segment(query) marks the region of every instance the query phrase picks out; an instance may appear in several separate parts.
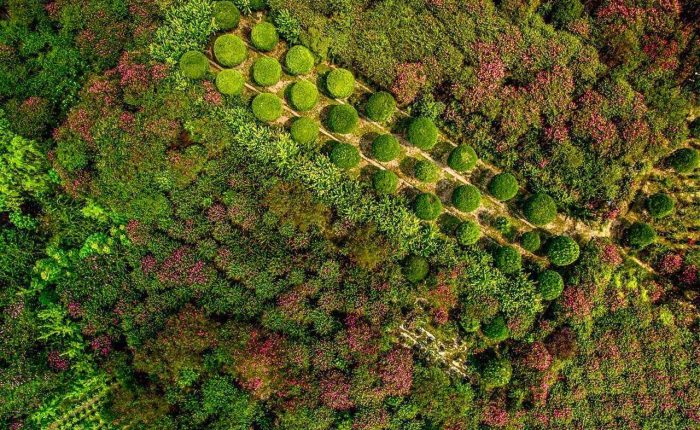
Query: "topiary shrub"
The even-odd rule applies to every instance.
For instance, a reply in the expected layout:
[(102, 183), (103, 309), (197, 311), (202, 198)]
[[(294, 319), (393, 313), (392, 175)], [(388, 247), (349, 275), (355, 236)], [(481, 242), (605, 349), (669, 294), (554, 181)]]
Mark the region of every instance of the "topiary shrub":
[(557, 0), (552, 8), (551, 19), (554, 25), (560, 28), (566, 27), (567, 25), (581, 16), (584, 10), (583, 4), (578, 0)]
[(396, 137), (390, 134), (384, 134), (376, 137), (372, 142), (371, 151), (373, 157), (380, 162), (388, 162), (394, 160), (400, 153), (400, 145)]
[(398, 186), (399, 180), (397, 175), (393, 172), (389, 170), (378, 170), (373, 174), (372, 179), (373, 188), (380, 194), (392, 194), (396, 192)]
[(452, 194), (452, 203), (454, 207), (463, 212), (471, 212), (477, 209), (481, 204), (481, 193), (475, 186), (468, 184), (462, 185), (455, 188)]
[(545, 270), (539, 274), (537, 279), (539, 292), (544, 300), (553, 300), (559, 297), (563, 291), (564, 287), (564, 282), (562, 276), (557, 272), (553, 270)]
[(429, 272), (430, 267), (428, 261), (424, 257), (413, 255), (406, 257), (404, 262), (402, 271), (404, 275), (410, 282), (415, 283), (419, 282), (426, 278)]
[(417, 196), (414, 201), (414, 212), (419, 219), (426, 220), (435, 220), (441, 213), (443, 208), (440, 199), (435, 195), (431, 193), (422, 193)]
[(523, 233), (520, 239), (521, 246), (526, 250), (533, 253), (540, 249), (541, 245), (541, 238), (539, 232), (533, 230)]
[(282, 101), (276, 95), (269, 93), (261, 93), (254, 98), (252, 104), (252, 111), (257, 119), (263, 122), (271, 122), (276, 120), (282, 115)]
[(336, 133), (344, 134), (351, 133), (356, 127), (359, 121), (359, 117), (355, 108), (350, 105), (343, 104), (341, 105), (334, 105), (329, 109), (326, 124), (329, 130)]
[(206, 75), (209, 70), (209, 60), (204, 54), (198, 51), (188, 51), (180, 57), (179, 66), (180, 70), (185, 77), (191, 79), (201, 79), (206, 76)]
[(460, 145), (453, 149), (448, 158), (448, 163), (449, 167), (458, 172), (464, 172), (473, 169), (476, 165), (478, 158), (474, 149), (468, 145)]
[(522, 258), (520, 253), (514, 248), (510, 246), (501, 246), (494, 252), (494, 262), (496, 267), (502, 272), (506, 274), (514, 273), (520, 271), (522, 264)]
[(213, 14), (216, 27), (220, 30), (229, 30), (235, 28), (238, 24), (240, 20), (240, 12), (233, 2), (229, 1), (215, 1), (213, 4)]
[(492, 342), (501, 342), (507, 339), (510, 335), (510, 331), (503, 316), (499, 315), (483, 326), (482, 329), (483, 334)]
[(515, 197), (518, 191), (518, 182), (514, 175), (507, 172), (503, 172), (492, 177), (488, 185), (488, 191), (495, 198), (500, 201), (507, 201)]
[(484, 387), (488, 389), (506, 386), (509, 383), (512, 376), (512, 366), (510, 360), (503, 358), (495, 358), (488, 361), (481, 372), (481, 381)]
[(636, 248), (643, 248), (655, 242), (656, 240), (656, 231), (648, 224), (640, 222), (636, 222), (628, 228), (626, 236), (629, 244), (630, 245)]
[(354, 75), (348, 70), (340, 68), (336, 68), (328, 73), (326, 76), (326, 88), (328, 92), (333, 98), (340, 99), (349, 97), (354, 92), (355, 80)]
[(553, 265), (558, 266), (567, 266), (575, 262), (579, 258), (580, 250), (578, 243), (570, 237), (561, 235), (563, 236), (557, 236), (550, 239), (547, 244), (547, 255)]
[(557, 209), (556, 204), (552, 198), (546, 193), (536, 193), (528, 198), (524, 204), (523, 212), (527, 220), (533, 224), (538, 226), (542, 226), (550, 223), (557, 217)]
[(319, 99), (319, 94), (315, 84), (305, 80), (300, 80), (300, 81), (293, 83), (289, 91), (289, 99), (292, 106), (299, 111), (307, 111), (315, 107)]
[(461, 245), (468, 246), (477, 243), (481, 235), (480, 229), (479, 225), (475, 222), (471, 220), (467, 220), (459, 224), (456, 230), (456, 236), (457, 242)]
[(652, 217), (657, 219), (665, 217), (669, 215), (673, 212), (675, 205), (674, 200), (668, 195), (664, 193), (661, 192), (654, 194), (648, 198), (646, 203), (648, 212)]
[(358, 165), (361, 158), (358, 149), (354, 146), (348, 143), (342, 142), (337, 142), (333, 147), (330, 154), (330, 159), (333, 164), (342, 169), (349, 169)]
[(215, 83), (218, 90), (225, 95), (234, 96), (242, 94), (245, 82), (243, 75), (239, 71), (231, 69), (226, 69), (219, 72), (216, 77)]
[(313, 69), (315, 62), (314, 56), (309, 49), (302, 45), (296, 45), (288, 50), (285, 56), (285, 64), (286, 68), (291, 75), (301, 75), (309, 73)]
[(245, 44), (241, 38), (232, 34), (225, 34), (218, 37), (215, 41), (213, 51), (217, 62), (226, 67), (232, 67), (241, 64), (247, 58), (247, 49)]
[(698, 167), (700, 160), (700, 154), (698, 150), (691, 148), (682, 148), (677, 150), (668, 157), (668, 162), (671, 167), (679, 173), (689, 173)]
[(369, 98), (365, 107), (365, 112), (368, 118), (377, 122), (383, 122), (388, 120), (394, 113), (396, 109), (396, 102), (393, 95), (385, 91), (381, 91), (373, 94)]
[(282, 70), (280, 63), (276, 59), (268, 57), (261, 57), (255, 61), (252, 68), (253, 79), (259, 86), (268, 87), (277, 84), (281, 78)]
[(439, 178), (439, 170), (437, 166), (433, 163), (427, 160), (419, 160), (414, 167), (414, 174), (415, 178), (422, 182), (431, 183), (436, 182)]
[(261, 51), (266, 52), (273, 50), (279, 41), (279, 36), (274, 25), (268, 22), (262, 22), (254, 26), (251, 32), (251, 41), (254, 47)]
[(314, 143), (318, 139), (319, 133), (319, 125), (312, 119), (308, 117), (298, 117), (292, 124), (290, 131), (293, 140), (302, 145), (306, 145)]
[(413, 145), (423, 150), (430, 150), (436, 145), (438, 137), (438, 130), (432, 119), (425, 117), (420, 117), (413, 120), (408, 127), (407, 138)]

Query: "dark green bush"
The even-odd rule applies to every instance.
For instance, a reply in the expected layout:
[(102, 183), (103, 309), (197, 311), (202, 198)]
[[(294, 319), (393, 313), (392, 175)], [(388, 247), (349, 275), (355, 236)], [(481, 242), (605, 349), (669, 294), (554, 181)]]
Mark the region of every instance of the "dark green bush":
[(355, 80), (354, 75), (348, 70), (340, 68), (336, 68), (329, 72), (326, 77), (326, 87), (328, 92), (333, 98), (340, 99), (349, 97), (354, 92)]
[(480, 229), (479, 225), (475, 222), (471, 220), (467, 220), (459, 224), (456, 230), (456, 236), (457, 242), (461, 245), (469, 246), (475, 244), (479, 239), (481, 235)]
[(689, 133), (690, 137), (698, 139), (700, 139), (700, 117), (696, 117), (689, 125)]
[(578, 0), (557, 0), (552, 8), (551, 19), (554, 25), (560, 28), (566, 27), (567, 25), (581, 16), (584, 10), (583, 4)]
[(481, 203), (481, 193), (475, 186), (468, 184), (462, 185), (455, 188), (452, 194), (452, 203), (457, 209), (463, 212), (471, 212), (477, 209)]
[(430, 268), (428, 261), (424, 257), (412, 255), (405, 259), (403, 266), (403, 273), (406, 278), (411, 282), (415, 283), (419, 282), (427, 277)]
[(216, 60), (225, 67), (233, 67), (242, 63), (247, 58), (247, 47), (241, 38), (232, 34), (225, 34), (218, 37), (215, 42), (213, 50)]
[(501, 246), (494, 252), (494, 262), (496, 267), (502, 272), (506, 274), (514, 273), (520, 271), (522, 264), (522, 258), (518, 250), (510, 246)]
[(378, 170), (373, 174), (372, 179), (373, 188), (380, 194), (393, 194), (396, 190), (398, 186), (399, 180), (397, 175), (393, 172), (389, 170)]
[(434, 220), (442, 213), (442, 203), (438, 197), (431, 193), (422, 193), (417, 196), (414, 201), (414, 211), (417, 217), (423, 220)]
[(560, 296), (564, 288), (564, 282), (562, 276), (557, 272), (553, 270), (545, 270), (539, 274), (537, 279), (539, 292), (544, 300), (554, 300)]
[(478, 159), (475, 150), (471, 146), (462, 144), (453, 149), (448, 158), (448, 165), (454, 170), (458, 172), (464, 172), (473, 169), (476, 165)]
[(365, 112), (368, 118), (377, 122), (383, 122), (388, 120), (392, 116), (396, 109), (396, 102), (393, 95), (385, 91), (381, 91), (373, 94), (369, 98), (365, 107)]
[(538, 231), (533, 230), (523, 233), (520, 240), (521, 245), (524, 249), (533, 253), (540, 249), (541, 245), (541, 239), (540, 235)]
[(221, 71), (217, 74), (215, 83), (217, 88), (222, 94), (232, 96), (241, 94), (244, 88), (245, 80), (243, 76), (239, 71), (231, 69), (226, 69)]
[(630, 245), (636, 248), (643, 248), (655, 242), (656, 240), (656, 231), (648, 224), (640, 222), (636, 222), (628, 228), (626, 236), (629, 244)]
[(282, 70), (281, 66), (278, 61), (273, 58), (265, 57), (261, 57), (255, 61), (252, 68), (253, 80), (259, 85), (265, 87), (271, 86), (277, 84), (281, 78)]
[(348, 143), (342, 142), (337, 142), (333, 147), (330, 154), (330, 160), (338, 167), (342, 169), (349, 169), (358, 165), (361, 158), (358, 149), (354, 146)]
[(700, 152), (693, 148), (680, 148), (670, 155), (668, 161), (670, 166), (679, 173), (689, 173), (698, 167), (700, 160)]
[(426, 160), (419, 160), (414, 167), (414, 174), (415, 178), (422, 182), (432, 183), (437, 181), (440, 176), (438, 167), (430, 161)]
[(313, 69), (315, 62), (314, 56), (309, 49), (302, 45), (296, 45), (289, 49), (285, 57), (285, 65), (288, 71), (292, 75), (301, 75), (309, 73)]
[(436, 145), (438, 137), (438, 131), (436, 126), (431, 118), (424, 117), (420, 117), (413, 120), (408, 127), (407, 137), (410, 143), (423, 150), (430, 150)]
[(493, 358), (484, 367), (481, 373), (481, 380), (484, 387), (488, 389), (506, 386), (509, 383), (512, 376), (512, 366), (510, 361), (505, 358)]
[(556, 266), (567, 266), (575, 262), (578, 258), (580, 253), (580, 249), (578, 244), (575, 240), (568, 236), (557, 236), (550, 239), (547, 244), (547, 254), (552, 264)]
[(276, 120), (282, 115), (282, 101), (276, 95), (269, 93), (261, 93), (254, 98), (252, 104), (252, 111), (257, 119), (263, 122), (271, 122)]
[(289, 91), (289, 99), (292, 106), (299, 111), (306, 111), (312, 109), (317, 103), (319, 99), (319, 94), (315, 84), (305, 80), (300, 80), (300, 81), (293, 83)]
[(273, 50), (279, 41), (279, 36), (275, 27), (272, 23), (266, 22), (262, 22), (254, 26), (251, 32), (251, 42), (258, 50), (266, 52)]
[(507, 339), (510, 335), (510, 331), (503, 316), (499, 315), (494, 318), (488, 323), (483, 326), (482, 329), (483, 334), (490, 340), (493, 342), (501, 342)]
[(204, 54), (198, 51), (188, 51), (180, 58), (179, 67), (184, 77), (191, 79), (200, 79), (206, 76), (206, 75), (209, 70), (209, 60)]
[(238, 24), (240, 20), (240, 12), (233, 2), (229, 1), (215, 1), (213, 5), (214, 22), (218, 29), (223, 30), (229, 30), (235, 28)]
[(517, 194), (519, 185), (515, 176), (508, 172), (504, 172), (494, 176), (490, 181), (488, 185), (489, 193), (493, 195), (498, 201), (507, 201), (513, 198)]
[(267, 0), (247, 0), (248, 7), (249, 7), (251, 11), (259, 11), (265, 9), (267, 6)]
[(533, 224), (538, 226), (542, 226), (550, 223), (557, 217), (557, 209), (556, 204), (552, 198), (546, 193), (536, 193), (528, 198), (524, 204), (523, 212), (527, 220)]
[(335, 105), (330, 108), (328, 112), (328, 116), (326, 120), (326, 124), (329, 130), (336, 133), (345, 134), (351, 133), (356, 128), (359, 121), (359, 117), (355, 108), (347, 104), (342, 104), (338, 105)]
[(385, 134), (377, 136), (373, 141), (371, 149), (372, 155), (375, 159), (381, 162), (388, 162), (394, 160), (400, 153), (400, 145), (396, 137), (390, 134)]
[(675, 205), (674, 200), (668, 195), (664, 193), (661, 192), (654, 194), (647, 199), (647, 209), (650, 215), (654, 218), (661, 218), (665, 217), (669, 215), (673, 212)]
[(293, 140), (298, 143), (304, 145), (313, 143), (318, 139), (319, 133), (319, 125), (312, 119), (308, 117), (300, 117), (292, 123), (290, 131)]

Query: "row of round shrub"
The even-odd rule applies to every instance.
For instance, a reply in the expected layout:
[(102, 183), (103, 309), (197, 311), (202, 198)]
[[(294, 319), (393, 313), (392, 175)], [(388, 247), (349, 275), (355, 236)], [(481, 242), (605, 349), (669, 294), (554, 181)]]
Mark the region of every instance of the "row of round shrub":
[(512, 199), (517, 194), (519, 186), (517, 180), (513, 174), (506, 172), (505, 172), (494, 175), (491, 179), (488, 185), (488, 191), (493, 197), (500, 201), (507, 201)]
[(522, 257), (519, 251), (511, 246), (501, 246), (494, 251), (494, 262), (496, 267), (505, 274), (511, 274), (520, 271), (522, 264)]
[(231, 30), (238, 26), (240, 19), (240, 12), (233, 2), (225, 0), (227, 1), (215, 1), (212, 6), (215, 26), (220, 30)]
[(395, 159), (400, 153), (400, 145), (396, 137), (391, 134), (383, 134), (376, 137), (372, 142), (371, 151), (373, 157), (380, 162), (389, 162)]
[(422, 182), (428, 183), (432, 183), (437, 182), (440, 176), (439, 168), (433, 163), (427, 160), (420, 160), (415, 163), (414, 170), (414, 174), (415, 178)]
[(452, 203), (454, 207), (463, 212), (471, 212), (477, 209), (481, 204), (481, 194), (478, 188), (470, 184), (465, 184), (456, 187), (452, 193)]
[(276, 95), (269, 93), (261, 93), (254, 98), (252, 104), (252, 110), (255, 117), (262, 122), (272, 122), (278, 119), (282, 113), (282, 101)]
[(430, 150), (436, 145), (438, 137), (438, 130), (432, 119), (425, 117), (419, 117), (412, 120), (408, 127), (407, 136), (409, 142), (420, 149), (425, 150)]
[(689, 173), (696, 169), (700, 164), (700, 151), (693, 148), (681, 148), (672, 153), (668, 158), (668, 162), (671, 167), (679, 173)]
[(213, 51), (217, 62), (225, 67), (232, 67), (240, 65), (247, 57), (247, 47), (241, 38), (232, 34), (225, 34), (218, 37), (214, 44)]
[(301, 80), (294, 83), (290, 86), (288, 95), (290, 103), (297, 111), (307, 111), (313, 109), (319, 101), (319, 93), (316, 86), (310, 82), (305, 80)]
[(443, 208), (442, 203), (438, 197), (431, 193), (421, 193), (414, 199), (414, 214), (420, 219), (429, 221), (437, 219), (442, 212)]
[(224, 69), (217, 74), (215, 82), (217, 88), (222, 94), (230, 96), (236, 96), (242, 94), (245, 83), (245, 79), (240, 71), (229, 69)]
[(562, 276), (557, 272), (553, 270), (545, 270), (539, 274), (537, 280), (538, 286), (538, 290), (542, 298), (549, 301), (556, 299), (560, 296), (564, 288), (564, 284)]
[(457, 228), (455, 233), (457, 241), (460, 245), (468, 246), (477, 243), (481, 236), (480, 226), (474, 221), (468, 220), (460, 223)]
[(372, 184), (375, 191), (380, 194), (391, 194), (395, 193), (398, 187), (399, 179), (397, 175), (392, 171), (384, 169), (380, 169), (375, 172), (372, 177)]
[(296, 45), (288, 50), (285, 56), (285, 67), (290, 74), (295, 76), (307, 74), (313, 69), (315, 62), (314, 56), (309, 49), (302, 45)]
[(478, 158), (475, 151), (471, 146), (462, 144), (453, 149), (448, 158), (447, 162), (449, 167), (458, 172), (464, 172), (473, 169), (476, 165)]
[(251, 32), (251, 41), (254, 47), (259, 50), (264, 52), (268, 52), (273, 50), (279, 41), (279, 35), (274, 25), (268, 22), (262, 22), (254, 26)]
[(276, 59), (268, 57), (260, 57), (254, 63), (252, 69), (253, 80), (260, 86), (267, 87), (277, 84), (281, 78), (282, 70), (280, 63)]
[(330, 152), (330, 159), (333, 164), (342, 169), (350, 169), (358, 165), (361, 158), (359, 152), (356, 147), (351, 144), (343, 142), (336, 142)]
[(204, 78), (209, 70), (209, 60), (204, 54), (198, 51), (188, 51), (181, 56), (179, 63), (180, 72), (187, 78), (192, 79), (200, 79)]
[(646, 223), (640, 222), (634, 222), (628, 229), (626, 233), (628, 244), (636, 248), (643, 248), (655, 242), (657, 237), (656, 233), (653, 227)]
[(341, 68), (336, 68), (328, 73), (325, 78), (325, 84), (328, 92), (333, 98), (340, 99), (349, 97), (354, 92), (355, 80), (354, 75), (348, 70)]
[(536, 193), (528, 198), (524, 203), (523, 212), (528, 221), (537, 226), (542, 226), (550, 223), (557, 217), (557, 206), (552, 197), (545, 193)]
[(329, 130), (335, 133), (346, 134), (351, 133), (356, 128), (359, 121), (359, 117), (355, 108), (348, 104), (340, 104), (338, 105), (334, 105), (329, 109), (327, 118), (326, 119), (326, 124)]
[(561, 236), (556, 236), (550, 239), (547, 243), (547, 255), (551, 263), (556, 266), (567, 266), (575, 262), (579, 258), (580, 250), (578, 243), (573, 239), (570, 236)]
[(320, 128), (317, 122), (308, 117), (299, 117), (292, 123), (290, 131), (293, 140), (301, 145), (305, 145), (313, 143), (319, 138)]
[(396, 109), (396, 102), (393, 95), (385, 91), (381, 91), (375, 93), (370, 96), (365, 106), (365, 113), (368, 118), (376, 122), (383, 122), (388, 120), (394, 113)]
[(648, 212), (652, 217), (657, 219), (665, 217), (669, 215), (673, 212), (675, 206), (675, 202), (670, 196), (664, 193), (660, 192), (652, 195), (648, 198), (646, 203)]

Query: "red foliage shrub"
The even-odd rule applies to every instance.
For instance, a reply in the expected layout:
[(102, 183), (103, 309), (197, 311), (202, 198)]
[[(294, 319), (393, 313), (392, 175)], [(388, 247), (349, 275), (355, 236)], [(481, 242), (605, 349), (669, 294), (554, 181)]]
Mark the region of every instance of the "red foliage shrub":
[(412, 102), (417, 96), (427, 81), (427, 76), (424, 67), (421, 63), (403, 63), (397, 66), (397, 76), (391, 88), (392, 93), (396, 96), (396, 100), (401, 104), (406, 104)]

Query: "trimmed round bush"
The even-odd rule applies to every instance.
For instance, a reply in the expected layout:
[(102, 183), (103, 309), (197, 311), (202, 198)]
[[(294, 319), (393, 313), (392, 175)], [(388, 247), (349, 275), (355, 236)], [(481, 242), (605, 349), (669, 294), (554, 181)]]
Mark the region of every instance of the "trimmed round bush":
[(181, 72), (186, 78), (195, 79), (200, 79), (206, 76), (206, 75), (209, 70), (209, 60), (204, 54), (198, 51), (188, 51), (180, 57), (179, 65)]
[(226, 69), (221, 71), (217, 74), (215, 83), (217, 88), (222, 94), (231, 96), (240, 95), (243, 90), (245, 82), (243, 75), (239, 71), (231, 69)]
[(579, 258), (580, 250), (578, 243), (571, 237), (561, 235), (563, 236), (557, 236), (550, 239), (547, 244), (547, 255), (553, 265), (558, 266), (567, 266), (575, 262)]
[(439, 170), (437, 166), (433, 163), (427, 160), (419, 160), (414, 167), (414, 175), (419, 181), (424, 182), (431, 183), (436, 182), (439, 178)]
[(629, 244), (630, 245), (637, 248), (643, 248), (655, 242), (656, 238), (656, 231), (648, 224), (640, 222), (636, 222), (628, 228), (626, 236)]
[(459, 224), (456, 230), (456, 236), (457, 242), (461, 245), (468, 246), (477, 243), (481, 235), (480, 229), (479, 225), (475, 222), (471, 220), (467, 220)]
[(414, 201), (414, 212), (419, 219), (426, 220), (435, 220), (441, 213), (443, 208), (442, 203), (438, 197), (431, 193), (422, 193), (417, 196)]
[(281, 77), (282, 71), (281, 65), (276, 59), (268, 57), (260, 57), (254, 63), (252, 69), (253, 78), (256, 83), (261, 86), (266, 87), (274, 85), (278, 83)]
[(306, 111), (312, 109), (318, 103), (319, 95), (317, 88), (313, 83), (301, 79), (300, 81), (293, 83), (289, 91), (289, 97), (291, 105), (298, 111)]
[(672, 153), (669, 157), (668, 161), (670, 166), (679, 173), (689, 173), (696, 169), (700, 163), (700, 153), (698, 150), (691, 148), (681, 148)]
[(432, 119), (425, 117), (420, 117), (413, 120), (408, 127), (407, 138), (413, 145), (423, 150), (430, 150), (436, 145), (438, 138), (438, 130)]
[(226, 67), (232, 67), (241, 64), (247, 57), (247, 47), (241, 38), (232, 34), (225, 34), (218, 37), (215, 42), (213, 50), (216, 60), (222, 65)]
[(233, 2), (229, 1), (217, 1), (213, 3), (213, 12), (215, 24), (219, 30), (229, 30), (235, 28), (238, 24), (240, 20), (240, 12)]
[(506, 386), (509, 383), (512, 376), (512, 366), (510, 360), (503, 358), (493, 358), (484, 367), (481, 373), (481, 378), (483, 385), (487, 388), (494, 388)]
[(373, 94), (369, 98), (365, 107), (365, 112), (368, 118), (377, 122), (383, 122), (389, 119), (394, 113), (396, 109), (396, 102), (393, 95), (385, 91), (381, 91)]
[(326, 88), (328, 92), (333, 98), (340, 99), (349, 97), (354, 92), (355, 80), (354, 75), (348, 70), (341, 68), (336, 68), (329, 72), (326, 77)]
[(510, 335), (510, 331), (503, 316), (498, 315), (482, 327), (482, 331), (485, 336), (490, 340), (494, 342), (501, 342), (507, 339)]
[(427, 277), (430, 268), (427, 259), (421, 256), (411, 255), (406, 258), (404, 262), (402, 271), (405, 277), (411, 282), (416, 283), (421, 281)]
[(251, 42), (258, 50), (266, 52), (273, 50), (279, 41), (279, 36), (274, 24), (267, 22), (262, 22), (254, 26), (251, 32)]
[(313, 69), (315, 62), (314, 56), (309, 49), (302, 45), (295, 45), (286, 52), (285, 59), (285, 67), (291, 75), (301, 75), (309, 73)]
[(649, 213), (653, 218), (661, 218), (665, 217), (669, 215), (673, 212), (675, 205), (674, 200), (668, 195), (664, 193), (660, 192), (649, 197), (646, 202)]
[(453, 149), (448, 158), (448, 165), (454, 170), (458, 172), (464, 172), (473, 169), (476, 165), (478, 158), (474, 149), (468, 145), (460, 145)]
[(282, 115), (282, 101), (276, 95), (269, 93), (261, 93), (254, 98), (252, 104), (252, 111), (257, 119), (263, 122), (271, 122), (276, 120)]
[(328, 116), (326, 120), (329, 130), (336, 133), (345, 134), (352, 132), (356, 127), (359, 121), (359, 117), (355, 108), (347, 104), (342, 104), (340, 105), (335, 105), (330, 108), (328, 112)]
[(494, 252), (494, 262), (496, 267), (502, 272), (506, 274), (509, 274), (517, 272), (522, 268), (522, 258), (520, 253), (514, 247), (508, 246), (501, 246)]
[(537, 279), (538, 285), (538, 289), (543, 299), (550, 301), (559, 297), (564, 289), (564, 282), (562, 276), (557, 272), (553, 270), (545, 270), (539, 274)]
[(523, 233), (520, 239), (521, 246), (526, 250), (533, 253), (540, 249), (541, 245), (541, 239), (540, 235), (538, 231), (533, 230)]
[(310, 144), (316, 141), (319, 135), (319, 125), (312, 119), (308, 117), (300, 117), (293, 122), (291, 126), (290, 133), (294, 141), (303, 145)]
[(398, 176), (393, 172), (389, 170), (378, 170), (373, 174), (372, 179), (373, 188), (380, 194), (393, 194), (397, 189), (399, 181)]
[(394, 160), (400, 153), (400, 145), (396, 137), (390, 134), (385, 134), (377, 136), (373, 141), (371, 149), (372, 155), (375, 159), (381, 162), (388, 162)]
[(527, 220), (533, 224), (538, 226), (542, 226), (550, 223), (557, 217), (557, 207), (554, 199), (545, 193), (536, 193), (528, 198), (524, 204), (523, 212)]
[(507, 201), (515, 197), (518, 191), (518, 183), (516, 177), (510, 173), (504, 172), (496, 175), (491, 179), (488, 185), (488, 191), (493, 197), (500, 201)]
[(452, 202), (455, 208), (463, 212), (471, 212), (477, 209), (481, 204), (481, 194), (478, 188), (469, 184), (457, 186), (453, 191), (452, 196)]
[(330, 161), (338, 167), (342, 169), (349, 169), (358, 165), (361, 158), (358, 149), (354, 146), (348, 143), (342, 142), (338, 142), (333, 147), (330, 154)]

